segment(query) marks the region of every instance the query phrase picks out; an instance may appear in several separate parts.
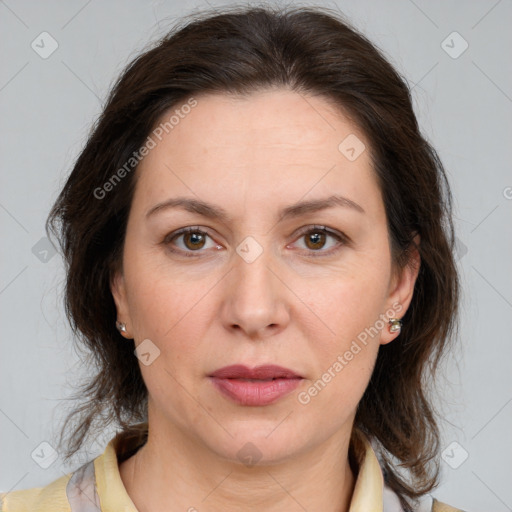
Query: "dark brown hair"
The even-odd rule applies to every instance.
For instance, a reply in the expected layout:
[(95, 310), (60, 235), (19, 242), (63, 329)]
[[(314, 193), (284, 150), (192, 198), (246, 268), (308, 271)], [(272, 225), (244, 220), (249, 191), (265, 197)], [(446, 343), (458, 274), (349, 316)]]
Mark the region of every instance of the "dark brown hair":
[[(58, 237), (66, 262), (67, 274), (65, 306), (72, 327), (90, 356), (96, 373), (81, 388), (82, 403), (68, 416), (61, 433), (67, 432), (70, 423), (74, 423), (66, 445), (66, 461), (84, 445), (86, 437), (112, 423), (127, 431), (133, 423), (147, 420), (147, 392), (131, 342), (124, 340), (115, 328), (116, 310), (110, 288), (111, 273), (120, 268), (126, 224), (135, 185), (135, 163), (132, 171), (126, 167), (166, 111), (204, 93), (247, 95), (273, 86), (325, 98), (355, 121), (369, 141), (374, 171), (383, 195), (394, 261), (398, 267), (408, 264), (414, 235), (419, 233), (421, 264), (411, 305), (403, 319), (403, 330), (396, 340), (380, 348), (374, 371), (357, 411), (355, 425), (375, 441), (387, 484), (398, 493), (405, 507), (437, 485), (440, 436), (428, 384), (455, 332), (459, 287), (453, 255), (454, 238), (451, 214), (451, 196), (443, 166), (433, 148), (420, 132), (406, 82), (373, 44), (349, 25), (339, 14), (329, 8), (307, 7), (237, 7), (198, 13), (183, 19), (153, 47), (133, 59), (116, 83), (48, 218), (47, 231)], [(126, 169), (120, 180), (111, 181), (120, 168)], [(409, 470), (405, 476), (398, 468)]]

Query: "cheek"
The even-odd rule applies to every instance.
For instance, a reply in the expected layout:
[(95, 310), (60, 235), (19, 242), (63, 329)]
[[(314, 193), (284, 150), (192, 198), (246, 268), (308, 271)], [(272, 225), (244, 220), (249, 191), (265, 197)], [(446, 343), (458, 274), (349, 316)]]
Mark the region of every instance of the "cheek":
[[(173, 410), (190, 410), (190, 396), (184, 389), (196, 395), (196, 386), (204, 377), (204, 360), (215, 360), (215, 348), (208, 344), (207, 328), (210, 323), (209, 316), (212, 306), (205, 293), (212, 286), (188, 285), (179, 278), (174, 279), (159, 272), (154, 273), (147, 270), (137, 281), (137, 288), (133, 290), (131, 307), (134, 315), (134, 328), (137, 345), (146, 339), (150, 339), (160, 351), (158, 356), (151, 365), (139, 364), (143, 378), (151, 396), (160, 410), (173, 415)], [(183, 421), (173, 416), (172, 420), (177, 423)], [(197, 410), (194, 414), (200, 415), (201, 411)]]
[(315, 361), (312, 385), (302, 403), (306, 402), (310, 399), (317, 402), (317, 406), (329, 408), (329, 400), (334, 401), (341, 409), (349, 411), (356, 407), (368, 384), (375, 362), (380, 344), (380, 332), (385, 326), (380, 314), (384, 313), (385, 300), (387, 296), (387, 279), (388, 275), (384, 266), (380, 267), (380, 272), (374, 269), (369, 273), (363, 266), (357, 269), (351, 268), (350, 273), (339, 275), (339, 279), (323, 279), (317, 281), (315, 288), (307, 290), (305, 286), (302, 290), (308, 310), (309, 323), (302, 318), (303, 335), (309, 342), (307, 350), (311, 356), (311, 361)]
[(378, 272), (373, 267), (372, 272), (368, 272), (365, 267), (356, 268), (352, 267), (346, 271), (315, 279), (314, 288), (308, 280), (297, 281), (294, 286), (298, 296), (302, 298), (309, 311), (308, 315), (315, 323), (315, 327), (322, 330), (317, 332), (323, 339), (332, 339), (336, 349), (340, 348), (357, 336), (361, 332), (372, 327), (382, 328), (382, 322), (379, 316), (384, 312), (388, 291), (388, 273), (384, 267)]
[(341, 425), (346, 424), (355, 416), (358, 405), (368, 385), (373, 368), (376, 352), (370, 347), (365, 347), (350, 361), (345, 361), (345, 365), (338, 361), (325, 368), (323, 373), (297, 396), (297, 400), (304, 414), (309, 417), (311, 421), (320, 421), (326, 431), (337, 431)]
[(155, 367), (141, 365), (141, 369), (149, 387), (155, 387), (156, 392), (165, 383), (169, 385), (169, 373), (176, 376), (184, 384), (202, 376), (205, 370), (199, 362), (212, 360), (216, 358), (215, 348), (209, 343), (208, 328), (216, 317), (213, 313), (215, 306), (216, 284), (220, 287), (219, 278), (211, 273), (201, 279), (190, 279), (190, 274), (185, 271), (178, 272), (154, 266), (149, 262), (145, 266), (141, 260), (140, 264), (131, 266), (131, 282), (133, 286), (129, 291), (130, 309), (136, 343), (149, 339), (160, 351), (160, 356), (155, 361)]
[(199, 305), (205, 294), (215, 283), (214, 276), (202, 274), (202, 279), (194, 278), (194, 272), (185, 267), (179, 268), (170, 266), (159, 250), (143, 252), (132, 247), (129, 251), (132, 257), (125, 260), (125, 271), (126, 281), (129, 285), (128, 290), (128, 298), (130, 314), (137, 335), (136, 339), (153, 338), (162, 342), (184, 323), (194, 324), (190, 319), (197, 315)]
[(382, 294), (376, 292), (375, 286), (371, 286), (360, 281), (352, 281), (324, 287), (324, 293), (317, 292), (310, 294), (308, 301), (316, 316), (322, 319), (322, 323), (312, 317), (310, 326), (302, 325), (309, 332), (304, 332), (304, 336), (309, 342), (305, 350), (313, 370), (307, 386), (297, 396), (298, 403), (305, 406), (304, 413), (316, 416), (330, 410), (329, 416), (321, 420), (334, 428), (354, 413), (370, 380), (380, 345), (380, 329), (384, 324), (379, 319), (382, 303)]

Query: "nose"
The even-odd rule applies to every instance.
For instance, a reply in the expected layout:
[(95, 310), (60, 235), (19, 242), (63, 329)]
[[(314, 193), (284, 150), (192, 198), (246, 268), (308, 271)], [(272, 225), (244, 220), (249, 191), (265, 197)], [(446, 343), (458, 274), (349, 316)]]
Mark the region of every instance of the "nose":
[(226, 277), (221, 316), (222, 321), (226, 328), (233, 331), (238, 331), (245, 336), (255, 340), (262, 339), (280, 332), (285, 329), (290, 320), (290, 310), (288, 301), (290, 294), (283, 277), (279, 275), (278, 266), (269, 251), (264, 251), (253, 261), (246, 259), (238, 254), (234, 256), (233, 268)]

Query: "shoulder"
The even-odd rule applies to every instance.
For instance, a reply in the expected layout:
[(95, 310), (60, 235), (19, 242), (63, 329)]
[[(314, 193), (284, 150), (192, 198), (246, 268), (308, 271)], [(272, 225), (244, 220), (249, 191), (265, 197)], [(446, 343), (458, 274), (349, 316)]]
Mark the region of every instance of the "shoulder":
[(0, 493), (0, 512), (65, 512), (88, 511), (97, 512), (102, 510), (101, 504), (105, 504), (105, 510), (121, 510), (137, 512), (124, 487), (119, 474), (118, 463), (118, 457), (136, 449), (147, 436), (147, 428), (142, 430), (136, 425), (131, 430), (117, 434), (108, 444), (103, 453), (64, 476), (43, 487)]
[[(428, 494), (419, 499), (417, 505), (414, 509), (414, 512), (465, 512), (458, 508), (451, 506), (436, 499), (432, 495)], [(383, 512), (406, 512), (400, 503), (399, 496), (391, 488), (384, 484), (383, 495)]]
[(0, 512), (71, 512), (69, 502), (66, 496), (66, 487), (72, 474), (68, 474), (57, 479), (46, 486), (0, 493)]
[(434, 498), (433, 500), (432, 507), (432, 512), (465, 512), (460, 509), (456, 508), (444, 503), (439, 501)]

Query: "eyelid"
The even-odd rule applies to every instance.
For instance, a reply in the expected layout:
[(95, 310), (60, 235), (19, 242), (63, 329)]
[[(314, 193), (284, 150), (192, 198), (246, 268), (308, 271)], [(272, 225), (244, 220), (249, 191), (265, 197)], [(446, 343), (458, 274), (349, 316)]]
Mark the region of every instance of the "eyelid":
[(162, 242), (163, 245), (168, 247), (168, 251), (169, 250), (174, 253), (177, 253), (186, 257), (196, 257), (205, 251), (197, 250), (199, 251), (188, 251), (178, 248), (170, 248), (172, 241), (180, 237), (189, 233), (200, 233), (207, 236), (214, 241), (213, 237), (210, 234), (207, 230), (200, 226), (187, 226), (172, 232), (165, 236)]
[(305, 252), (314, 257), (329, 256), (334, 254), (343, 246), (350, 245), (351, 240), (345, 233), (335, 230), (323, 225), (313, 224), (315, 225), (309, 225), (299, 229), (299, 230), (295, 235), (295, 241), (299, 239), (306, 234), (314, 232), (322, 232), (334, 238), (338, 241), (338, 246), (325, 251), (321, 250), (316, 251), (310, 250)]
[(333, 236), (338, 237), (344, 239), (348, 241), (348, 237), (343, 233), (336, 230), (330, 228), (324, 225), (315, 224), (311, 225), (305, 226), (301, 228), (296, 232), (295, 236), (298, 237), (310, 232), (321, 231)]
[(199, 226), (185, 226), (187, 227), (180, 228), (168, 234), (164, 237), (163, 244), (168, 243), (174, 239), (184, 234), (187, 234), (191, 232), (198, 232), (209, 236), (212, 238), (210, 234), (203, 227)]
[[(296, 231), (294, 235), (294, 243), (301, 237), (311, 232), (322, 232), (334, 238), (339, 242), (338, 246), (326, 251), (320, 250), (316, 251), (312, 250), (303, 250), (314, 257), (321, 256), (329, 256), (338, 251), (342, 246), (350, 244), (351, 241), (349, 237), (343, 233), (323, 225), (314, 224), (305, 226)], [(214, 241), (214, 239), (206, 229), (201, 226), (188, 226), (172, 232), (165, 236), (162, 243), (167, 246), (170, 246), (172, 241), (181, 236), (191, 232), (196, 233), (200, 233), (209, 237)], [(168, 249), (172, 252), (181, 254), (186, 256), (193, 257), (207, 251), (198, 250), (196, 251), (187, 251), (179, 249)], [(220, 245), (215, 242), (218, 246)]]

